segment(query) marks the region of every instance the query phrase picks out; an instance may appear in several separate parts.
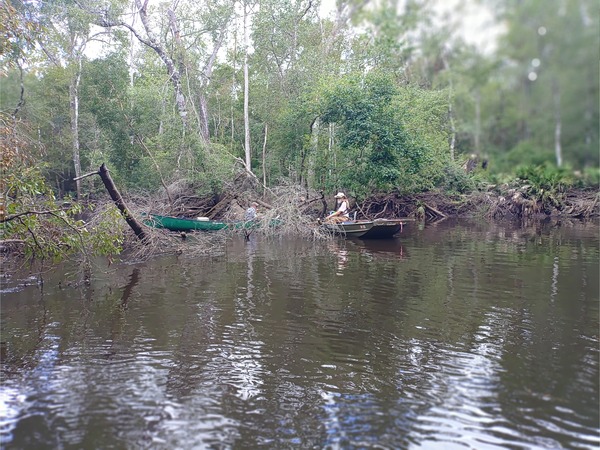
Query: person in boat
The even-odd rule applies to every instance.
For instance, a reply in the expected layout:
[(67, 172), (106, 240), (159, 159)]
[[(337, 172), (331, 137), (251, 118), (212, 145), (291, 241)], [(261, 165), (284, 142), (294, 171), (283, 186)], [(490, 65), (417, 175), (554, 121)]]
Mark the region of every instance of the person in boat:
[(336, 203), (336, 210), (327, 216), (324, 220), (325, 223), (338, 223), (350, 220), (349, 219), (349, 202), (347, 198), (343, 192), (339, 192), (335, 195)]
[(257, 211), (258, 203), (256, 202), (251, 202), (249, 208), (246, 210), (244, 218), (245, 221), (251, 221), (256, 219), (257, 217)]

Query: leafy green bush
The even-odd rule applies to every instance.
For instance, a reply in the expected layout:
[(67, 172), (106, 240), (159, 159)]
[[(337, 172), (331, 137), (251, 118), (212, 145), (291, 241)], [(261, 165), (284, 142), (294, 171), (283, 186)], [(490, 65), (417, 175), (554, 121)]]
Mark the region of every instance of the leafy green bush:
[(6, 216), (0, 223), (0, 235), (2, 239), (18, 241), (24, 243), (24, 252), (28, 255), (59, 260), (75, 253), (102, 255), (118, 254), (122, 251), (123, 234), (118, 225), (118, 218), (113, 214), (104, 220), (97, 220), (97, 225), (91, 227), (76, 217), (84, 211), (82, 205), (73, 200), (62, 201), (55, 199), (53, 192), (45, 181), (38, 167), (21, 167), (18, 177), (12, 176), (12, 171), (8, 170), (3, 185), (7, 188), (6, 207)]
[[(101, 221), (93, 228), (78, 218), (84, 209), (81, 204), (71, 199), (58, 200), (41, 172), (45, 167), (28, 156), (32, 148), (29, 141), (22, 136), (13, 134), (11, 139), (1, 140), (0, 148), (3, 157), (0, 161), (0, 169), (2, 173), (0, 180), (0, 206), (0, 239), (22, 245), (24, 254), (45, 258), (61, 259), (78, 252), (85, 254), (115, 254), (121, 251), (122, 236), (114, 222)], [(9, 136), (13, 130), (0, 114), (0, 135)]]
[(378, 71), (373, 71), (366, 75), (350, 75), (324, 88), (321, 109), (321, 118), (324, 124), (335, 124), (335, 141), (340, 151), (335, 167), (326, 168), (323, 174), (334, 173), (342, 187), (358, 196), (366, 195), (374, 191), (385, 191), (398, 190), (405, 193), (421, 192), (438, 186), (447, 178), (444, 169), (449, 161), (449, 155), (444, 150), (447, 146), (445, 123), (447, 116), (447, 100), (436, 92), (425, 92), (414, 86), (399, 86), (391, 75)]
[(526, 181), (529, 186), (528, 194), (541, 203), (545, 210), (550, 207), (560, 208), (567, 188), (572, 187), (575, 183), (574, 177), (572, 171), (568, 169), (556, 167), (548, 164), (533, 166), (523, 166), (518, 168), (516, 173), (518, 178)]
[(449, 193), (467, 193), (472, 191), (476, 188), (476, 184), (472, 177), (465, 173), (463, 169), (454, 164), (449, 164), (444, 171), (444, 177), (442, 185), (440, 187)]
[(573, 186), (575, 182), (573, 174), (570, 170), (564, 168), (560, 168), (547, 164), (535, 165), (522, 166), (517, 169), (516, 174), (518, 178), (525, 180), (530, 184), (533, 193), (542, 193), (546, 191), (553, 193), (562, 193), (568, 188)]
[(582, 176), (582, 182), (584, 187), (593, 187), (597, 188), (600, 187), (600, 167), (592, 167), (584, 169)]

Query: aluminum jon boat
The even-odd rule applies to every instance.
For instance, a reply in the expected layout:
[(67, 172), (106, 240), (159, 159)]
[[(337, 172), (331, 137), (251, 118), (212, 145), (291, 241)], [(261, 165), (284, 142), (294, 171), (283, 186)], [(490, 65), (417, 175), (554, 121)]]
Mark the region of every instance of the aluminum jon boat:
[(393, 238), (395, 234), (402, 230), (404, 223), (401, 219), (376, 219), (372, 221), (364, 220), (352, 220), (334, 224), (321, 224), (325, 229), (337, 235), (349, 238), (374, 239), (386, 239)]

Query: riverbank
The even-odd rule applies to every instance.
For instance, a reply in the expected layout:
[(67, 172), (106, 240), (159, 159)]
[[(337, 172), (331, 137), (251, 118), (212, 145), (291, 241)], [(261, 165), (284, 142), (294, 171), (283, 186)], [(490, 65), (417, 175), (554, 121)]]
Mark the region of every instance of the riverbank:
[[(467, 193), (456, 193), (436, 191), (406, 195), (396, 192), (373, 195), (359, 202), (349, 192), (351, 209), (358, 219), (403, 218), (425, 222), (433, 222), (449, 218), (479, 218), (491, 221), (496, 220), (535, 221), (550, 218), (557, 220), (598, 220), (600, 216), (600, 195), (597, 188), (580, 188), (544, 190), (529, 184), (489, 185), (485, 188)], [(148, 213), (190, 218), (205, 217), (216, 220), (242, 220), (247, 206), (252, 202), (258, 202), (259, 217), (267, 222), (275, 218), (283, 224), (279, 228), (262, 230), (263, 235), (292, 236), (309, 239), (327, 239), (314, 224), (335, 206), (334, 195), (290, 185), (266, 189), (257, 183), (243, 182), (230, 184), (220, 192), (209, 195), (199, 195), (199, 187), (183, 182), (175, 183), (151, 195), (125, 195), (125, 201), (132, 217), (140, 219)], [(80, 215), (77, 227), (66, 227), (64, 232), (74, 236), (54, 254), (59, 259), (69, 258), (79, 253), (73, 244), (80, 244), (85, 259), (92, 254), (116, 255), (126, 251), (135, 259), (145, 259), (157, 254), (168, 253), (203, 255), (218, 253), (222, 243), (209, 233), (197, 233), (192, 243), (183, 236), (144, 226), (144, 239), (137, 238), (107, 195), (87, 205), (85, 215)], [(3, 258), (26, 256), (45, 257), (45, 242), (55, 242), (44, 234), (62, 224), (59, 220), (48, 227), (39, 226), (36, 232), (0, 241), (0, 253)], [(38, 214), (37, 220), (47, 220), (46, 215)], [(99, 231), (103, 233), (99, 238), (95, 233)]]
[(519, 187), (502, 187), (465, 194), (450, 194), (438, 192), (430, 192), (403, 196), (396, 193), (374, 196), (358, 204), (357, 208), (363, 215), (371, 218), (386, 217), (410, 217), (428, 220), (438, 220), (445, 217), (481, 217), (489, 219), (542, 219), (548, 217), (561, 217), (577, 219), (587, 219), (600, 217), (600, 193), (595, 189), (571, 189), (560, 194), (548, 195), (533, 193), (530, 188), (526, 185)]
[[(492, 220), (529, 219), (552, 217), (566, 217), (576, 219), (585, 219), (600, 217), (600, 191), (597, 187), (566, 187), (558, 182), (517, 180), (510, 183), (500, 184), (483, 184), (477, 189), (461, 193), (443, 190), (406, 194), (396, 191), (374, 194), (364, 199), (357, 199), (348, 191), (351, 209), (359, 219), (393, 218), (410, 218), (428, 221), (438, 220), (447, 217), (480, 217)], [(267, 213), (295, 221), (308, 218), (314, 220), (325, 215), (335, 207), (334, 192), (325, 192), (292, 185), (269, 188), (265, 188), (249, 177), (238, 177), (216, 194), (199, 196), (197, 187), (191, 185), (173, 184), (149, 203), (156, 213), (184, 217), (204, 216), (216, 220), (241, 220), (248, 205), (252, 202), (258, 202), (262, 214)]]

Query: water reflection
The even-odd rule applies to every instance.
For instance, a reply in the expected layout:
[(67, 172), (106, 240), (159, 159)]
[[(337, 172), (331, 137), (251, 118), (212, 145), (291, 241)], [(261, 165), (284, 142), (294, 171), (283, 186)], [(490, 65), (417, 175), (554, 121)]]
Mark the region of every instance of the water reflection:
[(123, 290), (123, 292), (120, 303), (121, 308), (125, 309), (127, 308), (127, 304), (130, 298), (132, 293), (135, 286), (139, 283), (140, 269), (136, 267), (133, 270), (130, 276), (127, 284)]
[(348, 263), (349, 254), (346, 248), (347, 240), (338, 239), (327, 243), (328, 249), (336, 256), (337, 260), (337, 268), (336, 275), (342, 276), (345, 268), (347, 267)]
[(392, 257), (399, 260), (409, 257), (404, 244), (404, 235), (402, 235), (393, 239), (381, 239), (359, 240), (352, 240), (350, 243), (351, 246), (366, 255), (382, 257)]
[(46, 275), (43, 291), (37, 284), (6, 292), (2, 299), (3, 379), (0, 388), (0, 435), (6, 448), (313, 448), (595, 448), (600, 444), (598, 320), (599, 229), (583, 227), (522, 229), (515, 226), (447, 222), (429, 228), (406, 227), (400, 239), (385, 241), (336, 240), (322, 244), (264, 239), (257, 235), (229, 242), (224, 257), (191, 261), (173, 256), (110, 272), (100, 269), (89, 289), (57, 287), (65, 272)]

